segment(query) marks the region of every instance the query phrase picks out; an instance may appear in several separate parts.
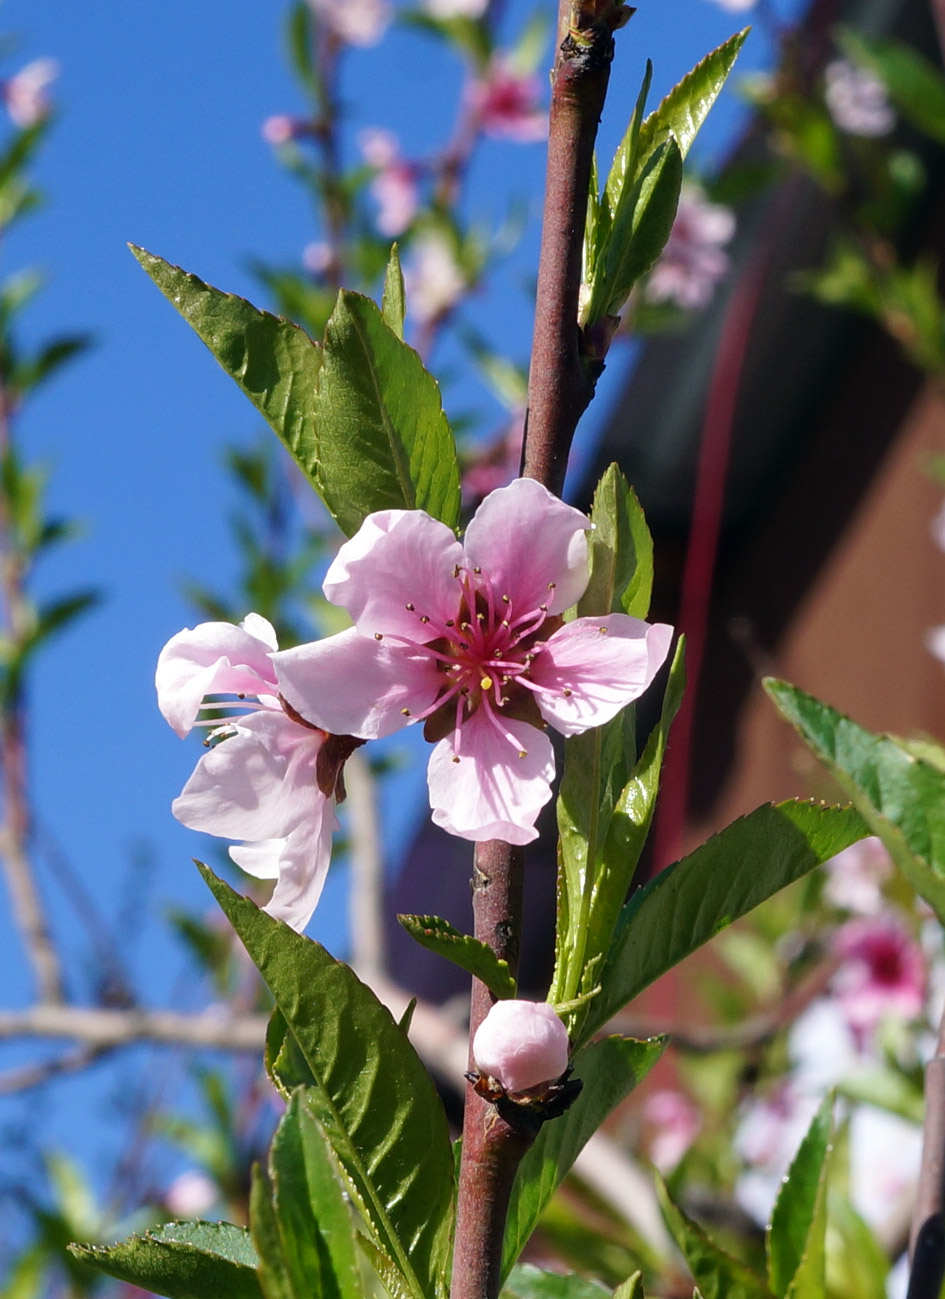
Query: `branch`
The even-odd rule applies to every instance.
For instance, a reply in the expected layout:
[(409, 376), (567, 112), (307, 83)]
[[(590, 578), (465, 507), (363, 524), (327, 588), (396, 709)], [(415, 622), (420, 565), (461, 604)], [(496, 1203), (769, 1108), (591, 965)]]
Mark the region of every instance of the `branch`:
[(189, 1015), (173, 1011), (142, 1009), (121, 1010), (41, 1003), (27, 1009), (0, 1011), (0, 1040), (29, 1037), (70, 1039), (100, 1050), (144, 1042), (156, 1044), (258, 1053), (264, 1045), (268, 1016), (260, 1014), (234, 1015), (229, 1012), (212, 1009)]
[(925, 1111), (920, 1171), (910, 1236), (911, 1267), (907, 1299), (938, 1299), (945, 1276), (945, 1011), (943, 1011), (935, 1054), (926, 1067), (925, 1080)]
[(385, 969), (385, 941), (383, 911), (384, 879), (383, 860), (377, 816), (374, 778), (369, 766), (360, 754), (354, 753), (348, 758), (345, 768), (345, 783), (349, 813), (351, 882), (349, 916), (351, 943), (351, 964), (362, 978), (372, 986)]

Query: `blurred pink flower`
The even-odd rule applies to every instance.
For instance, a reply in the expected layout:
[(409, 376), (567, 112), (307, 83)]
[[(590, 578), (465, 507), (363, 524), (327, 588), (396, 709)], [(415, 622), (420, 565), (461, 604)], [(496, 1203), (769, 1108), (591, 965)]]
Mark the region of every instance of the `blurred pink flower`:
[(891, 133), (895, 123), (895, 117), (883, 82), (871, 72), (841, 58), (828, 64), (825, 70), (825, 100), (833, 121), (842, 130), (850, 134), (865, 137), (879, 137)]
[(313, 13), (324, 21), (340, 39), (351, 45), (366, 47), (377, 44), (383, 37), (392, 19), (392, 11), (389, 0), (307, 0)]
[(886, 1015), (908, 1020), (917, 1018), (923, 1009), (926, 986), (926, 966), (921, 950), (898, 921), (891, 918), (854, 920), (843, 926), (834, 934), (833, 947), (844, 962), (831, 983), (831, 992), (838, 1001), (859, 1046), (864, 1047)]
[(481, 17), (485, 12), (488, 6), (489, 0), (426, 0), (426, 9), (434, 18), (447, 19), (454, 17), (467, 17), (475, 19)]
[(42, 58), (29, 63), (11, 78), (4, 82), (0, 88), (9, 115), (14, 124), (21, 129), (28, 129), (36, 125), (51, 112), (51, 105), (45, 90), (59, 75), (59, 65), (54, 59)]
[[(252, 613), (238, 626), (212, 621), (178, 633), (162, 648), (155, 681), (161, 713), (181, 738), (194, 726), (209, 726), (208, 751), (201, 759), (171, 810), (188, 829), (247, 842), (229, 849), (232, 860), (251, 876), (276, 882), (274, 892), (264, 910), (300, 932), (307, 925), (319, 898), (329, 864), (332, 832), (338, 828), (331, 797), (322, 791), (326, 785), (333, 794), (340, 776), (327, 734), (285, 711), (280, 696), (280, 685), (271, 655), (278, 648), (274, 630), (264, 618)], [(233, 718), (197, 721), (199, 711), (239, 710)], [(221, 696), (233, 697), (223, 702), (203, 702)]]
[(645, 285), (644, 296), (649, 302), (672, 302), (686, 311), (703, 307), (710, 301), (716, 285), (728, 272), (729, 258), (722, 248), (731, 238), (735, 229), (735, 217), (729, 208), (707, 202), (698, 189), (688, 185), (682, 191), (676, 216), (669, 238)]
[(275, 114), (265, 119), (261, 129), (261, 134), (266, 142), (274, 146), (280, 146), (307, 133), (310, 125), (303, 118), (282, 114)]
[(214, 1182), (203, 1173), (197, 1170), (189, 1170), (178, 1176), (167, 1189), (164, 1196), (164, 1203), (167, 1210), (174, 1217), (184, 1219), (195, 1219), (200, 1217), (216, 1204), (219, 1198), (219, 1193)]
[(410, 225), (417, 210), (419, 195), (414, 166), (401, 157), (397, 138), (392, 132), (378, 128), (369, 128), (359, 134), (358, 140), (365, 162), (378, 170), (369, 189), (378, 206), (376, 225), (380, 233), (391, 238), (398, 236)]
[(679, 1090), (663, 1089), (652, 1093), (647, 1099), (643, 1108), (643, 1118), (652, 1128), (649, 1140), (649, 1156), (653, 1164), (663, 1173), (669, 1173), (675, 1168), (692, 1144), (701, 1127), (701, 1118), (698, 1110), (689, 1097)]
[(385, 510), (368, 516), (358, 533), (341, 547), (323, 583), (327, 599), (346, 608), (356, 626), (338, 635), (273, 656), (283, 696), (299, 715), (328, 731), (370, 739), (423, 720), (425, 737), (435, 746), (427, 769), (433, 821), (454, 835), (475, 841), (499, 838), (519, 845), (535, 840), (537, 814), (550, 798), (555, 759), (546, 726), (570, 736), (609, 720), (646, 689), (668, 652), (673, 629), (618, 614), (562, 622), (560, 616), (578, 600), (588, 584), (587, 518), (533, 480), (520, 479), (488, 496), (471, 520), (462, 545), (450, 528), (420, 510)]
[(325, 241), (314, 241), (305, 246), (302, 253), (302, 262), (306, 270), (315, 275), (322, 275), (331, 267), (333, 260), (333, 254), (331, 246)]
[(824, 887), (824, 898), (834, 906), (864, 915), (876, 915), (884, 906), (882, 884), (892, 875), (893, 867), (887, 849), (876, 836), (868, 836), (852, 845), (824, 863), (828, 878)]
[(715, 3), (722, 9), (731, 13), (740, 13), (749, 11), (755, 7), (759, 0), (715, 0)]
[(509, 1092), (520, 1093), (557, 1080), (567, 1068), (570, 1046), (566, 1028), (550, 1004), (515, 999), (499, 1000), (493, 1005), (474, 1036), (472, 1051), (475, 1066), (482, 1075), (495, 1079)]
[(430, 230), (420, 235), (413, 241), (411, 254), (404, 271), (408, 313), (419, 325), (428, 325), (438, 320), (455, 306), (468, 286), (468, 279), (457, 259), (451, 241), (442, 233)]
[(518, 476), (520, 469), (524, 428), (524, 411), (512, 417), (504, 431), (469, 460), (463, 471), (461, 483), (463, 502), (467, 508), (477, 505), (491, 492), (506, 485)]
[(513, 71), (507, 59), (498, 53), (493, 56), (484, 78), (471, 81), (467, 91), (469, 102), (481, 128), (487, 135), (525, 143), (544, 140), (547, 136), (548, 114), (540, 105), (541, 81), (536, 74), (524, 74)]

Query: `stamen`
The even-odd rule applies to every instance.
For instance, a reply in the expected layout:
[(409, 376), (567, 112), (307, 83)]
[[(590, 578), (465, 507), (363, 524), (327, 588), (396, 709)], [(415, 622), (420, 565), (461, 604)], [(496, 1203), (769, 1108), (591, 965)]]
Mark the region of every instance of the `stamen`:
[(405, 606), (405, 609), (410, 612), (415, 611), (415, 606), (412, 602), (408, 602)]
[(608, 631), (607, 626), (599, 626), (598, 629), (599, 634), (606, 635)]
[(383, 634), (379, 633), (374, 633), (374, 639), (379, 642), (383, 640)]
[(410, 709), (404, 708), (400, 710), (402, 715), (406, 717), (411, 717)]
[(480, 680), (480, 689), (486, 691), (493, 687), (493, 680), (488, 676), (483, 676)]

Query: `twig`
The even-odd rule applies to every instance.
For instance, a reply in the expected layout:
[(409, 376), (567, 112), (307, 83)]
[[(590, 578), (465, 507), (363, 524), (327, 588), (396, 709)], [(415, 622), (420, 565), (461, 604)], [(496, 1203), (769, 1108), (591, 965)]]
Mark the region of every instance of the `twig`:
[(260, 1052), (265, 1040), (267, 1016), (256, 1014), (235, 1016), (225, 1011), (209, 1010), (190, 1015), (171, 1011), (143, 1009), (119, 1010), (41, 1003), (26, 1009), (0, 1011), (0, 1040), (31, 1037), (72, 1039), (100, 1049), (146, 1042), (167, 1045), (234, 1051)]
[(355, 753), (348, 758), (345, 770), (345, 782), (350, 820), (350, 857), (351, 871), (350, 914), (351, 952), (352, 964), (362, 978), (372, 985), (385, 969), (385, 942), (383, 912), (384, 876), (383, 861), (377, 817), (374, 779), (369, 767), (360, 754)]
[(943, 1010), (934, 1056), (927, 1065), (925, 1075), (925, 1113), (923, 1125), (923, 1142), (919, 1178), (910, 1236), (910, 1253), (911, 1267), (907, 1299), (939, 1299), (945, 1272), (945, 1010)]

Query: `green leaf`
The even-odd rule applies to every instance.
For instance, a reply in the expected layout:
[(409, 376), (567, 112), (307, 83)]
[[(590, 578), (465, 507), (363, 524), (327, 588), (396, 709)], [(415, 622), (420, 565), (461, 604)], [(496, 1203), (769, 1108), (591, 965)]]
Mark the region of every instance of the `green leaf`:
[(502, 1292), (504, 1296), (512, 1296), (516, 1299), (611, 1299), (611, 1292), (599, 1282), (585, 1278), (578, 1274), (547, 1271), (530, 1264), (520, 1264), (513, 1269)]
[(819, 1290), (814, 1294), (822, 1294), (824, 1285), (824, 1246), (826, 1187), (826, 1166), (832, 1137), (834, 1099), (832, 1093), (823, 1102), (814, 1117), (778, 1193), (767, 1234), (768, 1277), (771, 1288), (779, 1299), (795, 1290), (794, 1282), (803, 1264), (805, 1277), (811, 1281), (811, 1268), (817, 1275)]
[(864, 835), (866, 827), (855, 810), (792, 800), (784, 803), (765, 805), (738, 819), (682, 860), (670, 866), (632, 896), (622, 912), (618, 930), (599, 977), (603, 992), (590, 1003), (584, 1036), (596, 1031), (654, 980), (736, 920)]
[(395, 242), (391, 248), (390, 256), (386, 272), (382, 300), (382, 314), (385, 322), (401, 341), (403, 340), (406, 305), (404, 279), (399, 254), (398, 246)]
[(638, 1271), (630, 1276), (627, 1281), (616, 1287), (613, 1293), (613, 1299), (644, 1299), (642, 1273)]
[(935, 911), (941, 922), (945, 923), (945, 773), (909, 754), (891, 738), (872, 734), (827, 705), (784, 682), (767, 679), (764, 687), (783, 716), (796, 727), (801, 737), (826, 766), (860, 812), (872, 832), (879, 836), (912, 887)]
[(296, 1299), (288, 1263), (284, 1256), (282, 1240), (271, 1189), (267, 1178), (259, 1166), (254, 1164), (251, 1170), (251, 1181), (249, 1203), (252, 1238), (259, 1257), (258, 1273), (265, 1299)]
[(321, 349), (297, 325), (257, 309), (245, 300), (213, 288), (191, 274), (142, 249), (131, 246), (136, 258), (158, 287), (184, 317), (224, 369), (231, 376), (280, 438), (313, 486), (317, 488), (314, 395), (321, 362)]
[(653, 150), (634, 183), (625, 185), (613, 214), (610, 236), (599, 256), (587, 314), (588, 324), (619, 312), (637, 280), (650, 269), (665, 245), (675, 219), (682, 179), (682, 154), (674, 137), (670, 136)]
[(200, 870), (269, 987), (290, 1032), (277, 1044), (281, 1021), (274, 1019), (266, 1049), (271, 1067), (286, 1080), (282, 1057), (292, 1072), (291, 1085), (308, 1084), (307, 1099), (340, 1164), (350, 1192), (378, 1248), (393, 1260), (414, 1297), (446, 1294), (453, 1201), (453, 1161), (443, 1107), (418, 1056), (385, 1007), (346, 965), (335, 960), (319, 945), (272, 919), (200, 865)]
[(485, 983), (492, 993), (499, 999), (514, 998), (516, 994), (516, 982), (510, 973), (508, 963), (496, 957), (493, 951), (484, 943), (469, 935), (463, 934), (439, 916), (398, 915), (397, 919), (404, 929), (421, 945), (443, 956)]
[(663, 1053), (666, 1039), (642, 1041), (617, 1037), (610, 1037), (594, 1043), (578, 1053), (573, 1060), (574, 1076), (583, 1082), (583, 1089), (575, 1102), (564, 1115), (543, 1125), (536, 1140), (522, 1161), (512, 1189), (504, 1239), (502, 1273), (507, 1276), (536, 1227), (543, 1211), (580, 1152), (610, 1113), (646, 1075)]
[(223, 1294), (229, 1299), (263, 1299), (256, 1271), (257, 1258), (247, 1231), (230, 1223), (196, 1222), (173, 1222), (158, 1227), (142, 1236), (133, 1236), (123, 1242), (108, 1246), (70, 1245), (70, 1253), (79, 1260), (118, 1279), (172, 1299), (218, 1299)]
[(611, 218), (618, 205), (629, 175), (632, 183), (638, 172), (638, 149), (640, 133), (652, 80), (653, 68), (651, 60), (647, 59), (644, 76), (629, 125), (615, 152), (605, 185), (602, 202)]
[(590, 517), (594, 527), (588, 535), (590, 575), (588, 585), (577, 607), (577, 616), (598, 615), (620, 611), (644, 619), (649, 610), (653, 579), (653, 546), (652, 539), (636, 495), (617, 465), (612, 463), (602, 476), (595, 493)]
[(845, 27), (838, 34), (838, 42), (846, 55), (875, 73), (885, 85), (891, 100), (903, 117), (918, 129), (940, 143), (945, 143), (945, 81), (941, 69), (909, 46), (896, 40), (866, 37)]
[(309, 1108), (302, 1088), (294, 1094), (274, 1137), (269, 1151), (269, 1170), (275, 1214), (284, 1266), (277, 1269), (280, 1277), (288, 1277), (294, 1299), (307, 1299), (314, 1292), (322, 1299), (361, 1299), (362, 1292), (353, 1220), (336, 1175), (326, 1137)]
[(676, 139), (681, 155), (685, 158), (697, 134), (725, 83), (750, 30), (746, 28), (733, 36), (699, 62), (666, 96), (644, 122), (641, 128), (638, 149), (639, 158), (644, 160), (654, 148), (663, 132), (668, 132)]
[(774, 1299), (762, 1278), (718, 1246), (699, 1226), (674, 1204), (661, 1177), (655, 1173), (657, 1192), (664, 1218), (705, 1299)]
[(414, 350), (401, 341), (387, 323), (374, 302), (359, 295), (342, 290), (325, 332), (323, 363), (318, 378), (314, 407), (317, 430), (317, 476), (323, 498), (343, 531), (352, 536), (368, 513), (388, 508), (423, 509), (451, 527), (457, 526), (460, 506), (459, 471), (454, 440), (442, 408), (439, 387)]

